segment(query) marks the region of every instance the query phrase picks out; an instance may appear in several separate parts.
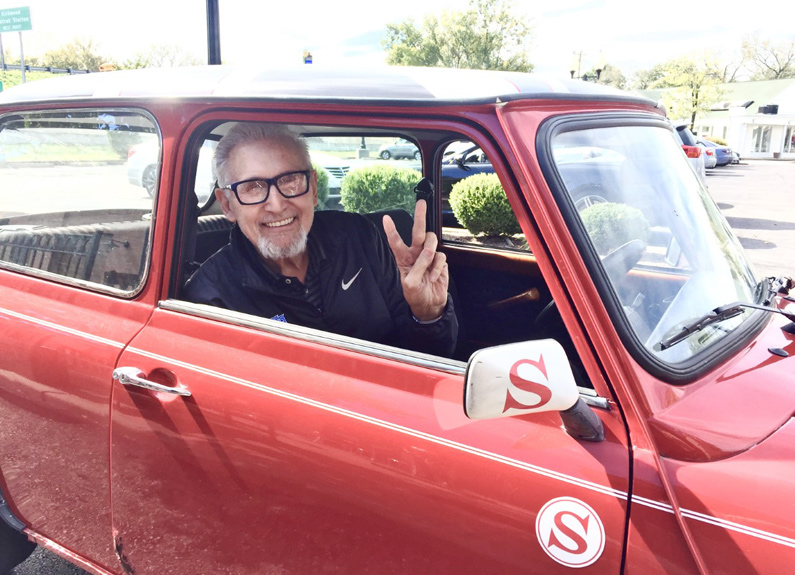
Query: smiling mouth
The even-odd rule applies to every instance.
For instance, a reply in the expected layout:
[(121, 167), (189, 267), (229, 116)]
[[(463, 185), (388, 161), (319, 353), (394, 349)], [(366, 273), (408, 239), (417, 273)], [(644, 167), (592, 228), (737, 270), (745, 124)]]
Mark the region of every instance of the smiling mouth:
[(274, 222), (266, 222), (264, 225), (269, 228), (275, 228), (282, 227), (288, 225), (293, 222), (297, 218), (292, 217), (286, 219)]

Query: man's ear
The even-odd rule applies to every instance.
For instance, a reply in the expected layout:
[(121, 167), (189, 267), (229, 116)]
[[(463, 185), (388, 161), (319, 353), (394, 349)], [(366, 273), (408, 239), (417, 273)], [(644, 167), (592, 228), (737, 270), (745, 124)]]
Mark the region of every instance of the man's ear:
[(317, 179), (317, 172), (313, 170), (311, 173), (311, 183), (313, 199), (313, 207), (317, 208), (318, 204)]
[(221, 188), (216, 188), (214, 194), (215, 192), (216, 199), (219, 203), (224, 214), (227, 219), (232, 222), (236, 222), (236, 217), (234, 213), (231, 208), (231, 204), (230, 199), (227, 195), (226, 191)]

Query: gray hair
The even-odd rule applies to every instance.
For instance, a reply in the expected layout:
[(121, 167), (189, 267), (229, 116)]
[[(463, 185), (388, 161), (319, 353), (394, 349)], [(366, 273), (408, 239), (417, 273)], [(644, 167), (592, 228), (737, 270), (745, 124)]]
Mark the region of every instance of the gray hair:
[(301, 137), (288, 129), (285, 125), (277, 124), (253, 123), (241, 123), (235, 124), (219, 142), (214, 154), (215, 170), (219, 184), (222, 188), (230, 184), (227, 168), (233, 150), (239, 146), (260, 141), (271, 141), (292, 148), (298, 155), (307, 168), (311, 169), (311, 160), (306, 143)]

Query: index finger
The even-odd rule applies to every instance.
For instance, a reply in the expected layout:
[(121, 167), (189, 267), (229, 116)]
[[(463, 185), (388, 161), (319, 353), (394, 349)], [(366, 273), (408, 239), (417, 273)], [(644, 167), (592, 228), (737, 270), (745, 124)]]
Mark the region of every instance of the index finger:
[(412, 247), (421, 247), (425, 241), (426, 233), (426, 221), (427, 205), (425, 200), (420, 200), (416, 202), (414, 216), (414, 221), (412, 231)]
[(384, 215), (382, 219), (383, 226), (387, 241), (396, 258), (402, 255), (407, 248), (406, 245), (400, 236), (390, 215)]

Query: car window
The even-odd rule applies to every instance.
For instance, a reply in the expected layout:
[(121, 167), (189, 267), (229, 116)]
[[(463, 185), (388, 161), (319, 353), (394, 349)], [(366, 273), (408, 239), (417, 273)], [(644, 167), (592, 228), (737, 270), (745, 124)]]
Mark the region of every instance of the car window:
[(620, 302), (625, 319), (645, 348), (661, 360), (673, 363), (684, 361), (723, 338), (746, 318), (741, 314), (717, 325), (708, 327), (683, 345), (669, 345), (665, 342), (688, 324), (714, 308), (737, 301), (754, 302), (756, 282), (737, 240), (723, 221), (717, 208), (694, 178), (669, 131), (657, 127), (635, 126), (583, 129), (562, 133), (553, 138), (552, 149), (556, 167), (592, 245)]
[(499, 249), (527, 251), (528, 247), (499, 179), (488, 157), (477, 144), (469, 140), (457, 140), (446, 145), (443, 150), (440, 171), (441, 180), (443, 240), (447, 242), (481, 246)]
[(18, 113), (0, 118), (0, 266), (113, 291), (134, 292), (144, 280), (151, 233), (151, 217), (160, 159), (160, 146), (155, 123), (145, 113), (117, 110), (82, 110), (57, 112)]

